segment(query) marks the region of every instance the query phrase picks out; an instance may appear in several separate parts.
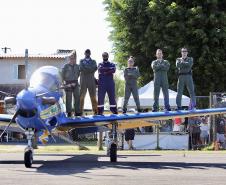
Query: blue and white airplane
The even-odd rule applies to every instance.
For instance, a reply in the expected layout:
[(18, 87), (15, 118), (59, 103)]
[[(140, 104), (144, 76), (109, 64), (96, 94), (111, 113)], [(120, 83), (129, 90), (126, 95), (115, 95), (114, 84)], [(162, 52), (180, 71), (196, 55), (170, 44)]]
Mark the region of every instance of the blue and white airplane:
[[(35, 133), (43, 133), (40, 137), (41, 139), (51, 137), (51, 132), (56, 129), (60, 130), (81, 129), (85, 128), (88, 133), (92, 130), (98, 130), (98, 128), (111, 125), (113, 133), (113, 138), (109, 146), (110, 162), (117, 162), (117, 132), (119, 124), (123, 126), (131, 127), (146, 126), (157, 120), (165, 120), (172, 119), (176, 117), (189, 117), (205, 115), (226, 114), (226, 108), (205, 109), (189, 111), (152, 112), (132, 114), (102, 115), (80, 117), (70, 118), (66, 117), (65, 110), (65, 106), (62, 99), (63, 94), (62, 89), (61, 76), (58, 68), (51, 66), (45, 66), (40, 68), (32, 74), (30, 81), (30, 85), (19, 93), (16, 97), (5, 98), (5, 103), (15, 103), (16, 107), (16, 111), (14, 115), (0, 114), (0, 121), (9, 122), (9, 125), (15, 121), (24, 131), (27, 137), (28, 143), (24, 155), (24, 163), (27, 168), (32, 167), (33, 157), (32, 141)], [(138, 125), (132, 124), (136, 121)], [(4, 131), (0, 137), (3, 135)]]

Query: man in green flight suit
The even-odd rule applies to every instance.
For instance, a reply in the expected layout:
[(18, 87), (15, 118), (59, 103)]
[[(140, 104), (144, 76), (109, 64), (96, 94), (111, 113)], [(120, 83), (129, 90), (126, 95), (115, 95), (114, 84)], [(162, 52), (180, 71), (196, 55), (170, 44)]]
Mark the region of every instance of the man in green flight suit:
[(85, 54), (85, 58), (81, 60), (80, 61), (80, 68), (81, 72), (80, 81), (81, 88), (80, 93), (80, 109), (81, 113), (83, 113), (84, 105), (84, 99), (86, 95), (87, 89), (88, 89), (90, 97), (92, 103), (92, 107), (94, 115), (96, 115), (98, 111), (97, 109), (96, 90), (96, 80), (94, 76), (94, 72), (95, 73), (97, 69), (97, 65), (95, 60), (91, 59), (90, 54), (91, 56), (91, 51), (88, 49), (87, 49), (84, 54)]
[(134, 67), (134, 58), (132, 57), (131, 56), (128, 60), (128, 66), (124, 71), (124, 77), (126, 82), (125, 87), (125, 95), (123, 109), (123, 113), (126, 113), (127, 109), (128, 100), (129, 100), (131, 94), (132, 92), (133, 97), (137, 107), (137, 111), (141, 113), (140, 104), (138, 92), (137, 83), (137, 79), (139, 78), (140, 74), (139, 69), (136, 67)]
[(178, 70), (178, 75), (179, 75), (178, 79), (177, 88), (177, 93), (176, 102), (178, 110), (180, 110), (182, 109), (181, 105), (181, 101), (184, 88), (185, 85), (189, 93), (191, 100), (190, 108), (193, 109), (195, 109), (196, 105), (196, 99), (195, 95), (194, 86), (192, 75), (193, 58), (187, 56), (188, 54), (187, 48), (183, 48), (182, 47), (181, 52), (182, 57), (176, 59), (176, 66)]
[(168, 88), (169, 88), (168, 79), (167, 73), (170, 67), (170, 63), (166, 60), (163, 59), (163, 54), (161, 49), (157, 49), (156, 53), (156, 57), (157, 59), (153, 61), (151, 65), (154, 73), (154, 97), (153, 112), (157, 112), (159, 109), (159, 98), (160, 88), (162, 88), (162, 90), (164, 97), (164, 103), (165, 109), (166, 111), (170, 111), (169, 99), (169, 95)]
[(75, 116), (79, 116), (81, 115), (80, 111), (80, 107), (79, 105), (80, 103), (79, 98), (80, 100), (79, 93), (79, 85), (78, 80), (80, 73), (79, 65), (77, 64), (76, 63), (76, 52), (74, 49), (68, 58), (68, 62), (63, 66), (62, 71), (62, 79), (65, 86), (66, 100), (66, 110), (68, 117), (71, 117), (72, 115), (72, 94), (74, 98), (74, 106)]

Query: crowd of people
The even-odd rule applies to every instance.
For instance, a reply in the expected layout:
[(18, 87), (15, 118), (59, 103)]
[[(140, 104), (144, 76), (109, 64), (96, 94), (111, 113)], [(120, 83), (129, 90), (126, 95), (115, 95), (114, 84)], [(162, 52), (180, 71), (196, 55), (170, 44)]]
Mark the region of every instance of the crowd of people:
[[(193, 150), (201, 149), (202, 148), (210, 144), (211, 137), (215, 140), (214, 147), (214, 149), (218, 150), (221, 148), (226, 148), (226, 118), (223, 116), (218, 115), (218, 116), (215, 121), (215, 123), (216, 124), (211, 124), (211, 118), (208, 116), (204, 116), (198, 117), (200, 116), (191, 117), (186, 120), (181, 118), (175, 118), (173, 124), (173, 132), (179, 133), (180, 132), (188, 132), (189, 136), (189, 148)], [(212, 134), (216, 133), (216, 135), (210, 135), (210, 130), (213, 130)]]
[[(110, 110), (113, 114), (118, 114), (117, 106), (115, 96), (115, 91), (114, 74), (116, 70), (115, 64), (109, 61), (109, 56), (107, 52), (102, 53), (103, 62), (102, 60), (97, 67), (96, 61), (91, 58), (91, 51), (88, 49), (84, 52), (85, 58), (80, 60), (79, 65), (77, 62), (77, 57), (75, 49), (68, 58), (68, 62), (62, 67), (62, 76), (63, 82), (66, 88), (65, 90), (66, 96), (66, 109), (68, 117), (71, 117), (74, 107), (74, 116), (80, 116), (83, 114), (84, 104), (84, 99), (88, 90), (92, 104), (93, 114), (96, 115), (102, 115), (104, 112), (104, 101), (106, 92), (109, 98)], [(170, 111), (168, 87), (169, 88), (167, 72), (170, 68), (170, 63), (166, 60), (163, 59), (163, 53), (161, 49), (157, 49), (156, 54), (156, 60), (152, 61), (151, 65), (154, 75), (154, 102), (152, 111), (155, 112), (159, 111), (159, 99), (160, 89), (163, 90), (165, 110)], [(178, 80), (176, 101), (178, 110), (182, 110), (181, 101), (184, 88), (186, 85), (191, 98), (191, 108), (195, 108), (196, 104), (193, 80), (192, 77), (192, 69), (193, 61), (192, 57), (188, 57), (188, 52), (186, 48), (181, 48), (181, 57), (176, 59), (176, 66), (178, 70)], [(141, 107), (139, 99), (137, 81), (140, 76), (139, 68), (135, 66), (135, 59), (131, 55), (127, 62), (128, 66), (124, 69), (125, 87), (125, 93), (123, 109), (123, 113), (127, 113), (127, 107), (128, 101), (132, 93), (137, 107), (137, 112), (141, 112)], [(98, 70), (98, 79), (96, 79), (94, 74)], [(98, 99), (96, 99), (96, 86), (98, 89)], [(80, 84), (78, 81), (80, 76)], [(72, 109), (72, 101), (74, 104)], [(72, 96), (74, 100), (72, 100)]]
[[(104, 103), (106, 92), (109, 98), (110, 110), (113, 114), (118, 114), (115, 93), (114, 73), (116, 72), (116, 68), (115, 64), (109, 61), (109, 56), (107, 52), (102, 52), (102, 61), (97, 66), (97, 62), (91, 58), (91, 52), (88, 48), (84, 53), (85, 57), (78, 64), (76, 52), (75, 50), (71, 53), (66, 64), (62, 67), (62, 77), (65, 88), (66, 100), (66, 108), (67, 116), (69, 117), (73, 116), (72, 111), (74, 108), (74, 115), (79, 116), (83, 115), (84, 110), (84, 99), (88, 89), (92, 105), (93, 115), (103, 115), (104, 111)], [(176, 67), (178, 72), (177, 93), (176, 102), (178, 111), (182, 109), (181, 102), (184, 87), (186, 87), (191, 98), (190, 109), (196, 109), (196, 103), (193, 79), (192, 78), (193, 57), (188, 57), (188, 52), (187, 48), (181, 48), (181, 57), (176, 59)], [(152, 111), (155, 112), (159, 111), (159, 99), (160, 89), (162, 89), (164, 97), (164, 106), (166, 112), (171, 110), (169, 103), (169, 91), (168, 93), (169, 86), (167, 73), (170, 68), (170, 64), (167, 60), (163, 59), (163, 51), (160, 49), (156, 49), (156, 60), (152, 61), (150, 67), (152, 68), (154, 75), (154, 102)], [(125, 85), (125, 92), (123, 108), (122, 110), (125, 115), (127, 111), (128, 100), (132, 94), (135, 101), (138, 113), (141, 112), (141, 107), (139, 98), (137, 82), (140, 75), (139, 69), (135, 64), (135, 57), (130, 56), (127, 62), (127, 66), (124, 71)], [(189, 119), (188, 130), (191, 135), (192, 146), (196, 146), (200, 143), (204, 144), (208, 143), (209, 137), (209, 127), (205, 117), (203, 120), (196, 118)], [(125, 131), (126, 139), (131, 150), (133, 148), (132, 143), (135, 134), (133, 129)], [(220, 131), (217, 136), (217, 140), (222, 141), (223, 137)], [(98, 71), (98, 79), (95, 78), (95, 72)], [(98, 94), (96, 97), (96, 90), (98, 87)], [(78, 81), (80, 76), (80, 84)], [(72, 101), (74, 105), (72, 108)]]

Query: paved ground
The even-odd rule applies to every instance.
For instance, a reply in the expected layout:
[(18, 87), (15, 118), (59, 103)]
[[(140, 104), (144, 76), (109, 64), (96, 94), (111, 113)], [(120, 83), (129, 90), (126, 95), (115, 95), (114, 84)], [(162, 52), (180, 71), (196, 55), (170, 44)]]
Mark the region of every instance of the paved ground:
[(70, 184), (97, 185), (126, 185), (124, 184), (153, 185), (157, 184), (166, 185), (208, 185), (212, 184), (221, 185), (226, 185), (226, 153), (213, 153), (209, 154), (203, 153), (187, 153), (184, 157), (183, 153), (152, 153), (150, 150), (150, 154), (134, 154), (120, 155), (117, 163), (110, 163), (108, 158), (104, 156), (93, 154), (79, 154), (75, 155), (53, 154), (36, 154), (33, 168), (28, 169), (24, 167), (23, 160), (23, 153), (12, 154), (7, 153), (7, 154), (0, 153), (0, 185), (10, 185), (12, 184), (19, 185), (31, 184), (36, 185), (43, 185), (62, 184), (66, 185)]

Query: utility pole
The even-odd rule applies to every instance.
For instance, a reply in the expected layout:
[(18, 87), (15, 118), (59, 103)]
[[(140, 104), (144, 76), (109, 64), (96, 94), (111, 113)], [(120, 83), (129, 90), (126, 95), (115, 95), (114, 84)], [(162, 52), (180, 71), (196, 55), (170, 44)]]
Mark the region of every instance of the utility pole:
[(103, 150), (103, 133), (104, 132), (100, 131), (98, 137), (98, 141), (97, 146), (98, 144), (98, 150), (100, 150), (98, 151)]
[(26, 83), (25, 81), (26, 85), (25, 83), (26, 90), (28, 87), (28, 49), (25, 49), (25, 77)]
[(6, 47), (2, 47), (4, 48), (1, 48), (5, 54), (6, 54), (9, 49), (11, 52), (11, 48)]

